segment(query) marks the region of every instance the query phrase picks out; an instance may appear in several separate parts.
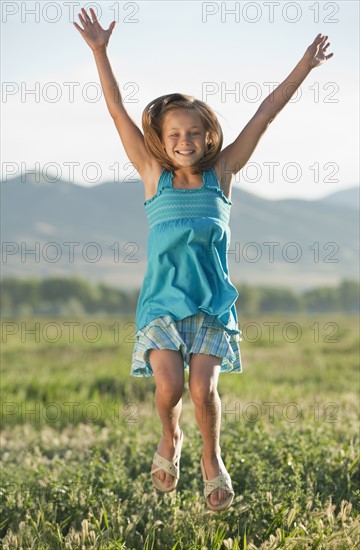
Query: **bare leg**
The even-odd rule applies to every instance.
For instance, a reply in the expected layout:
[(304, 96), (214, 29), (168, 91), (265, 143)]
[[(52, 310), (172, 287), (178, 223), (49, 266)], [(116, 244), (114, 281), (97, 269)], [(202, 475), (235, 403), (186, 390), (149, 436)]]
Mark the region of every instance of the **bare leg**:
[[(227, 472), (221, 457), (220, 449), (221, 401), (217, 389), (218, 378), (221, 366), (221, 358), (213, 355), (201, 354), (192, 354), (190, 361), (189, 389), (195, 408), (195, 415), (203, 440), (203, 459), (208, 479), (212, 479), (221, 474)], [(220, 488), (211, 492), (208, 498), (214, 506), (227, 499), (230, 493)]]
[[(179, 425), (179, 420), (182, 408), (182, 396), (184, 388), (184, 367), (182, 355), (180, 351), (151, 349), (149, 355), (149, 359), (154, 375), (156, 387), (155, 396), (155, 402), (162, 424), (162, 438), (156, 451), (167, 460), (173, 460), (178, 452), (179, 443), (181, 431)], [(160, 470), (154, 474), (161, 480), (164, 485), (170, 486), (175, 478), (163, 470)], [(156, 466), (153, 462), (152, 470)]]

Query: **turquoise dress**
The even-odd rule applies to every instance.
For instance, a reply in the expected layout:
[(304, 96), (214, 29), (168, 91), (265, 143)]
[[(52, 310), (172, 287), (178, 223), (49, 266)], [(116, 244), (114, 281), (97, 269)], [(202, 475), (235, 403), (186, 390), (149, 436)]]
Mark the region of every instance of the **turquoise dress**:
[(140, 331), (153, 320), (159, 317), (168, 316), (176, 321), (200, 312), (208, 313), (213, 320), (213, 326), (227, 331), (228, 335), (240, 335), (235, 304), (238, 293), (229, 276), (227, 257), (227, 251), (230, 245), (231, 232), (228, 224), (232, 202), (226, 198), (221, 189), (215, 171), (211, 168), (203, 173), (203, 185), (196, 189), (175, 189), (172, 185), (173, 173), (163, 168), (156, 195), (144, 202), (149, 226), (147, 245), (147, 268), (138, 300), (136, 311), (136, 332)]

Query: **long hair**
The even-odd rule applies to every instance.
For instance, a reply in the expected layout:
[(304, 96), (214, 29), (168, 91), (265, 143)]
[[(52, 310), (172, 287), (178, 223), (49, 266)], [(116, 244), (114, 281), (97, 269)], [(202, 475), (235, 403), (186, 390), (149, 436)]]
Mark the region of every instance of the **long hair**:
[(149, 152), (163, 167), (172, 172), (176, 169), (164, 149), (161, 139), (162, 128), (165, 115), (171, 110), (178, 109), (191, 109), (199, 116), (208, 135), (205, 154), (192, 168), (192, 173), (202, 173), (214, 164), (221, 150), (223, 142), (223, 135), (222, 130), (215, 113), (207, 104), (191, 96), (179, 93), (173, 93), (158, 97), (150, 102), (145, 108), (142, 115), (142, 124), (144, 135), (145, 146)]

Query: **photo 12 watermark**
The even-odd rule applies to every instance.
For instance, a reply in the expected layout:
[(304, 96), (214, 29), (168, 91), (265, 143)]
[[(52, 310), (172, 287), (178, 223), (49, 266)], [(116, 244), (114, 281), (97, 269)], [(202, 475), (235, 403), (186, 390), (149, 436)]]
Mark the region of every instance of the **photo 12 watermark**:
[(103, 420), (109, 420), (115, 423), (122, 422), (126, 424), (138, 424), (140, 408), (136, 402), (112, 402), (105, 408), (104, 402), (94, 400), (86, 402), (75, 401), (25, 402), (8, 401), (4, 400), (1, 404), (1, 423), (11, 425), (14, 421), (22, 423), (30, 422), (36, 424), (65, 424), (77, 422), (89, 424), (94, 423), (98, 423)]
[[(96, 344), (102, 341), (127, 344), (134, 344), (136, 340), (136, 323), (128, 320), (121, 322), (101, 323), (94, 321), (81, 322), (77, 320), (52, 321), (1, 321), (1, 340), (3, 344), (15, 342), (25, 343), (42, 343), (55, 344), (60, 342), (71, 344), (82, 342), (89, 344)], [(241, 339), (247, 343), (254, 344), (258, 342), (295, 344), (304, 339), (309, 340), (314, 343), (339, 344), (340, 327), (337, 321), (327, 320), (306, 322), (302, 324), (297, 320), (278, 321), (266, 319), (262, 321), (247, 321), (240, 324)]]
[(341, 3), (337, 2), (326, 2), (262, 1), (251, 1), (247, 2), (239, 1), (207, 1), (201, 3), (201, 19), (202, 23), (206, 23), (216, 21), (223, 23), (236, 23), (249, 24), (253, 25), (259, 22), (275, 23), (282, 22), (292, 25), (305, 20), (308, 22), (317, 23), (335, 24), (340, 22)]
[[(31, 163), (23, 162), (19, 163), (10, 160), (1, 162), (2, 182), (10, 182), (14, 178), (19, 178), (22, 183), (32, 183), (53, 184), (64, 181), (75, 184), (79, 181), (89, 184), (96, 184), (107, 178), (107, 180), (116, 183), (133, 183), (141, 181), (137, 165), (130, 162), (120, 163), (116, 160), (110, 165), (105, 165), (92, 160), (86, 163), (81, 163), (77, 161), (65, 161), (61, 163), (52, 160), (42, 165), (38, 160)], [(249, 160), (243, 168), (239, 165), (234, 167), (237, 172), (233, 175), (234, 169), (230, 170), (222, 161), (218, 163), (220, 178), (232, 175), (232, 184), (238, 184), (247, 183), (254, 184), (264, 179), (269, 184), (284, 183), (295, 184), (299, 183), (334, 184), (339, 182), (340, 167), (338, 162), (329, 160), (321, 164), (315, 159), (304, 166), (295, 160), (290, 160), (284, 163), (275, 159), (258, 162)]]
[(75, 1), (64, 1), (60, 2), (48, 1), (29, 1), (3, 1), (0, 3), (1, 11), (1, 19), (2, 23), (14, 22), (27, 23), (42, 23), (55, 24), (61, 21), (66, 21), (70, 23), (74, 21), (78, 21), (78, 14), (82, 8), (88, 9), (92, 7), (98, 20), (101, 21), (103, 17), (112, 21), (119, 22), (126, 24), (134, 24), (140, 22), (140, 16), (141, 2), (128, 1), (104, 2), (88, 2), (84, 3)]
[[(253, 81), (244, 83), (237, 81), (225, 82), (227, 81), (202, 81), (201, 96), (202, 101), (215, 100), (224, 103), (248, 103), (253, 104), (257, 103), (265, 97), (269, 97), (270, 104), (274, 101), (274, 92), (281, 82), (259, 82)], [(282, 97), (289, 103), (298, 103), (302, 98), (311, 99), (313, 103), (328, 103), (337, 104), (341, 101), (338, 96), (340, 91), (340, 87), (338, 83), (331, 81), (332, 82), (320, 83), (316, 81), (302, 86), (291, 82), (286, 85), (282, 91)], [(295, 87), (295, 92), (291, 89)]]
[[(53, 81), (45, 82), (29, 82), (3, 81), (1, 85), (1, 103), (14, 105), (14, 103), (29, 104), (55, 104), (57, 108), (59, 103), (63, 103), (70, 104), (83, 102), (92, 104), (104, 101), (103, 91), (101, 85), (97, 82), (92, 81), (88, 82), (57, 82)], [(110, 88), (113, 93), (113, 99), (115, 103), (122, 103), (135, 104), (139, 103), (139, 98), (135, 96), (140, 92), (140, 85), (132, 80), (131, 82), (125, 82), (121, 87), (120, 98), (119, 93), (118, 83)]]
[[(78, 241), (19, 242), (13, 241), (3, 241), (1, 245), (1, 256), (3, 264), (11, 264), (15, 259), (23, 263), (45, 263), (54, 264), (65, 262), (69, 264), (84, 263), (95, 264), (100, 262), (106, 258), (114, 263), (135, 264), (140, 262), (138, 254), (142, 253), (141, 246), (135, 241), (129, 241), (123, 242), (115, 241), (107, 245), (93, 241), (82, 243)], [(299, 263), (302, 259), (313, 263), (338, 264), (340, 260), (338, 254), (340, 250), (338, 243), (332, 241), (321, 243), (317, 241), (311, 242), (306, 246), (295, 241), (291, 241), (284, 243), (277, 241), (265, 241), (261, 242), (251, 241), (244, 243), (237, 241), (233, 241), (226, 251), (226, 255), (236, 263), (247, 263), (251, 264), (260, 263), (272, 264), (277, 262), (295, 264)], [(218, 255), (220, 250), (213, 244), (206, 244), (202, 243), (200, 247), (200, 257), (203, 262)]]

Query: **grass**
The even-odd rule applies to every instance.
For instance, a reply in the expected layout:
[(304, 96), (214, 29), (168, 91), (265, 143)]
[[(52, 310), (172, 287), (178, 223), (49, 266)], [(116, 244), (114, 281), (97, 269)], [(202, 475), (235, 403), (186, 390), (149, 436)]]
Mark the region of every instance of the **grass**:
[(241, 343), (243, 374), (220, 374), (218, 388), (221, 399), (221, 439), (222, 457), (231, 476), (236, 496), (231, 509), (219, 513), (209, 512), (204, 503), (200, 464), (202, 443), (186, 381), (181, 422), (185, 437), (181, 461), (181, 475), (177, 491), (160, 495), (152, 485), (149, 474), (153, 455), (160, 439), (161, 425), (154, 403), (154, 379), (129, 377), (134, 335), (133, 320), (118, 322), (107, 320), (78, 321), (71, 336), (66, 320), (2, 321), (2, 470), (0, 534), (3, 549), (132, 549), (164, 550), (308, 549), (354, 549), (360, 546), (359, 524), (358, 357), (358, 318), (339, 316), (289, 318), (282, 316), (240, 320), (244, 339)]

